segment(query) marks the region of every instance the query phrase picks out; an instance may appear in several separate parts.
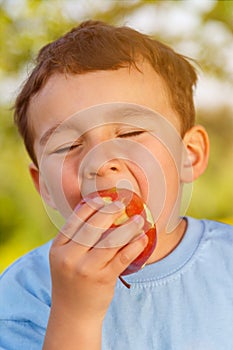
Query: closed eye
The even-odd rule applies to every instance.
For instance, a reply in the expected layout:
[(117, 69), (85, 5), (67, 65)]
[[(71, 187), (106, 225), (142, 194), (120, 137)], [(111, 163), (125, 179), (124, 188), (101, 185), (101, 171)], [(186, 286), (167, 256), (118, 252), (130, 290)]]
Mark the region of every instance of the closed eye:
[(142, 130), (135, 130), (137, 131), (132, 131), (125, 133), (121, 133), (123, 134), (118, 135), (118, 137), (123, 138), (131, 137), (135, 137), (140, 135), (146, 131)]
[(81, 144), (71, 144), (73, 145), (66, 146), (62, 148), (56, 150), (54, 153), (58, 154), (67, 153), (73, 151), (73, 150), (78, 148), (80, 145)]

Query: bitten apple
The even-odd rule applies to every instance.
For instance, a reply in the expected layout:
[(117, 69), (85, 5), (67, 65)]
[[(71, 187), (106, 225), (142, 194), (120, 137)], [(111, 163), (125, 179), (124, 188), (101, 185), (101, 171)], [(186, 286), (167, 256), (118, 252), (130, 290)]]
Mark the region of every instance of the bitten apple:
[[(119, 188), (113, 187), (114, 188), (102, 190), (91, 193), (86, 197), (82, 200), (81, 204), (85, 202), (89, 198), (95, 198), (100, 196), (106, 204), (116, 201), (121, 201), (125, 206), (121, 216), (117, 218), (110, 228), (111, 229), (119, 226), (123, 224), (131, 217), (135, 215), (141, 215), (144, 220), (144, 225), (142, 229), (148, 237), (148, 241), (147, 245), (142, 253), (122, 272), (121, 276), (126, 275), (137, 272), (138, 270), (142, 268), (154, 250), (156, 245), (157, 236), (156, 231), (156, 227), (151, 213), (148, 207), (140, 197), (135, 193), (127, 189), (123, 188)], [(107, 231), (105, 234), (109, 232)]]

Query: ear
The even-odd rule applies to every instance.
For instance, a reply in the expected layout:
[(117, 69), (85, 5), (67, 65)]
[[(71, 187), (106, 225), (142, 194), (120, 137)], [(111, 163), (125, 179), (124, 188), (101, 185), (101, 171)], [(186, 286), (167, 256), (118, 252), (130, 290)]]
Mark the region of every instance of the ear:
[(41, 196), (45, 202), (47, 204), (54, 209), (56, 209), (55, 203), (54, 202), (50, 194), (42, 175), (41, 174), (38, 168), (32, 162), (29, 166), (29, 171), (35, 187), (38, 192)]
[(183, 139), (184, 146), (185, 148), (183, 156), (181, 174), (181, 181), (186, 182), (191, 182), (195, 180), (206, 170), (208, 162), (209, 154), (209, 140), (208, 135), (205, 129), (200, 125), (196, 125), (188, 130), (184, 136)]

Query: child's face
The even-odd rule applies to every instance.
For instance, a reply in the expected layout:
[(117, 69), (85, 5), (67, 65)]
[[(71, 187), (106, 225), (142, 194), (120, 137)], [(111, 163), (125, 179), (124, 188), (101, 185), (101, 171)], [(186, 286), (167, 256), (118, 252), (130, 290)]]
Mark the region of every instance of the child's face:
[[(140, 66), (141, 73), (134, 68), (124, 68), (113, 71), (98, 71), (75, 76), (56, 75), (52, 76), (44, 87), (32, 100), (29, 107), (29, 116), (35, 131), (35, 138), (34, 149), (39, 163), (40, 179), (34, 178), (46, 202), (59, 210), (64, 217), (68, 217), (83, 195), (96, 190), (117, 186), (130, 188), (140, 195), (149, 205), (155, 218), (165, 223), (168, 219), (180, 194), (180, 171), (183, 146), (180, 136), (180, 123), (178, 115), (171, 107), (164, 82), (146, 62)], [(143, 106), (158, 113), (164, 117), (150, 111), (142, 118), (139, 111)], [(138, 104), (139, 113), (132, 113)], [(127, 115), (127, 109), (132, 111)]]

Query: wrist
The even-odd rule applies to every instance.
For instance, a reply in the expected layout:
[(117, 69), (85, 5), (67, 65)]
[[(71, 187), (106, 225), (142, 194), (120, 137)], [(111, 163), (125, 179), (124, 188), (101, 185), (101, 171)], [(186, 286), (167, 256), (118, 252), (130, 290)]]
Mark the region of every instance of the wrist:
[(59, 310), (51, 308), (51, 311), (46, 334), (45, 339), (43, 350), (54, 350), (59, 348), (61, 350), (68, 350), (77, 349), (77, 343), (80, 350), (87, 350), (91, 349), (96, 350), (101, 350), (102, 328), (102, 320), (95, 318), (88, 318), (83, 315), (77, 315), (76, 317), (71, 313), (63, 313)]

